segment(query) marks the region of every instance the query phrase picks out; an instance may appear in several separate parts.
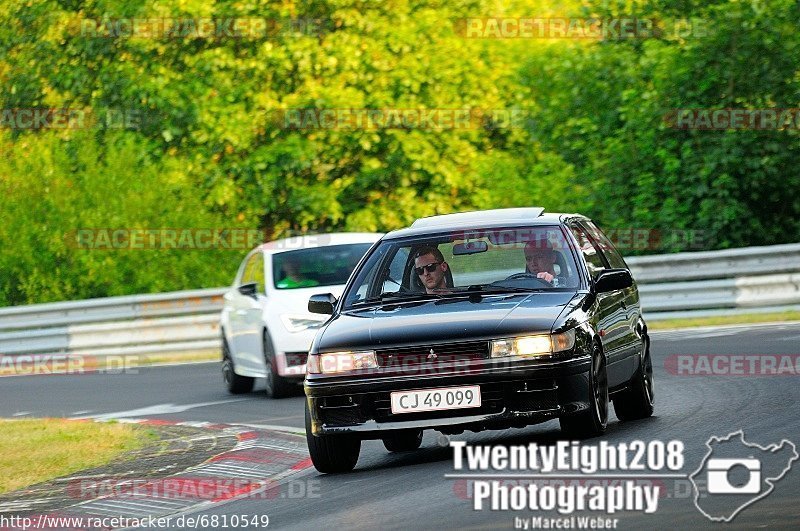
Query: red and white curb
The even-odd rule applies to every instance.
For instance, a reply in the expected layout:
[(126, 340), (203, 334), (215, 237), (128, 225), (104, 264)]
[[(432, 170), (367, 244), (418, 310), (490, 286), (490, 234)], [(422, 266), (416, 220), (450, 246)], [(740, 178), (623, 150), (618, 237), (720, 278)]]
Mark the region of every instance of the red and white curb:
[[(203, 510), (221, 503), (249, 497), (271, 499), (278, 497), (281, 483), (308, 470), (312, 465), (307, 451), (304, 433), (299, 429), (279, 426), (257, 427), (197, 422), (185, 422), (154, 419), (120, 419), (115, 422), (156, 426), (183, 426), (223, 431), (227, 435), (235, 435), (238, 440), (234, 448), (213, 457), (201, 464), (163, 478), (139, 481), (134, 488), (126, 489), (125, 480), (113, 481), (112, 494), (98, 496), (53, 513), (48, 513), (50, 517), (119, 518), (155, 518)], [(0, 505), (0, 514), (9, 511), (34, 511), (47, 500), (32, 499)], [(93, 481), (102, 485), (104, 478), (89, 478), (89, 483)], [(80, 482), (80, 476), (75, 476), (68, 481)], [(98, 420), (82, 419), (75, 422), (102, 421)]]

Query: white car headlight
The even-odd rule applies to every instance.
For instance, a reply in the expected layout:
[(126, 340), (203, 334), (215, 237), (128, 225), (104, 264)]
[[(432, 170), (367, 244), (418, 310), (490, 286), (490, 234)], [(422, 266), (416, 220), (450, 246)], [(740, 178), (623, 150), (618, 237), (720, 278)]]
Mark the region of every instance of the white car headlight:
[(341, 373), (361, 369), (378, 368), (376, 353), (373, 351), (363, 351), (357, 352), (345, 351), (343, 352), (326, 353), (318, 356), (310, 356), (307, 365), (307, 372), (314, 374), (328, 374)]
[(557, 334), (544, 334), (518, 337), (514, 338), (495, 340), (491, 342), (491, 357), (495, 358), (515, 356), (535, 356), (548, 355), (559, 352), (569, 350), (575, 345), (575, 330), (573, 329)]
[(280, 316), (281, 320), (288, 331), (295, 333), (310, 329), (315, 329), (320, 327), (325, 321), (324, 319), (320, 320), (320, 319), (303, 315), (284, 314)]

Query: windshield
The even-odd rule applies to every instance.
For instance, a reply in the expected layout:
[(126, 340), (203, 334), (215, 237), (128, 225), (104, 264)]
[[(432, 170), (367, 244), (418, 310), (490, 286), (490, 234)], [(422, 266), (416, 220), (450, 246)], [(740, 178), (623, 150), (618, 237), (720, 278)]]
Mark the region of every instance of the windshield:
[(371, 243), (350, 244), (336, 245), (288, 251), (272, 255), (273, 282), (276, 289), (293, 289), (320, 286), (341, 285), (346, 283), (350, 275), (366, 251), (371, 247)]
[(383, 240), (358, 272), (354, 283), (345, 296), (344, 308), (380, 302), (454, 296), (477, 293), (501, 293), (577, 289), (580, 284), (580, 277), (565, 234), (558, 225), (493, 229), (480, 229), (398, 240)]

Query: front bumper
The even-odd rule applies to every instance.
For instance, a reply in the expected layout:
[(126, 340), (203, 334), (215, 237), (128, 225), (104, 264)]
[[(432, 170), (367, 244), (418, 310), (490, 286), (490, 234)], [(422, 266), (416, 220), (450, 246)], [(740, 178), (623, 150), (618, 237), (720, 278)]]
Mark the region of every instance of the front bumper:
[[(389, 431), (403, 429), (437, 429), (446, 433), (458, 433), (464, 430), (502, 429), (510, 427), (520, 427), (580, 412), (588, 408), (590, 403), (589, 380), (591, 357), (587, 355), (563, 360), (486, 360), (480, 370), (438, 371), (434, 374), (396, 375), (392, 376), (370, 375), (339, 377), (307, 378), (304, 385), (311, 416), (313, 435), (355, 434), (364, 439), (387, 437)], [(398, 414), (391, 413), (390, 392), (395, 391), (416, 390), (479, 384), (481, 391), (481, 407), (477, 408)]]

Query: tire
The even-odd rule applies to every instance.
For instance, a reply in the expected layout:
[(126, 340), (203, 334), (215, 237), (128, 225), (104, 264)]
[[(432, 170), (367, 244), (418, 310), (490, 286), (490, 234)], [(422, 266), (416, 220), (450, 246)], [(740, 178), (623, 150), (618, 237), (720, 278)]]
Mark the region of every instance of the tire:
[(251, 392), (254, 385), (254, 378), (243, 376), (236, 374), (234, 363), (226, 340), (223, 336), (222, 341), (222, 372), (223, 380), (229, 393), (234, 394), (241, 394)]
[(269, 334), (267, 330), (264, 330), (262, 338), (263, 354), (266, 366), (265, 388), (267, 396), (274, 399), (283, 398), (289, 396), (296, 390), (296, 386), (287, 381), (284, 377), (280, 376), (277, 370), (277, 365), (275, 360), (274, 347)]
[(603, 434), (607, 427), (609, 406), (607, 373), (606, 368), (606, 358), (598, 344), (594, 346), (592, 357), (592, 363), (589, 378), (590, 405), (589, 409), (573, 416), (559, 418), (562, 433), (570, 438), (579, 439), (593, 437)]
[(638, 369), (631, 379), (628, 389), (616, 395), (613, 400), (615, 413), (619, 420), (624, 421), (643, 419), (653, 415), (655, 398), (654, 394), (652, 362), (649, 349), (649, 339), (646, 335), (643, 339), (642, 356)]
[(352, 471), (355, 467), (360, 453), (361, 443), (360, 439), (351, 436), (341, 435), (314, 436), (312, 432), (310, 410), (306, 400), (305, 411), (305, 419), (306, 435), (308, 450), (314, 466), (320, 473), (340, 473)]
[(422, 430), (418, 429), (412, 429), (410, 430), (402, 430), (391, 436), (383, 439), (383, 443), (386, 449), (390, 452), (404, 452), (417, 450), (421, 445), (423, 434)]

